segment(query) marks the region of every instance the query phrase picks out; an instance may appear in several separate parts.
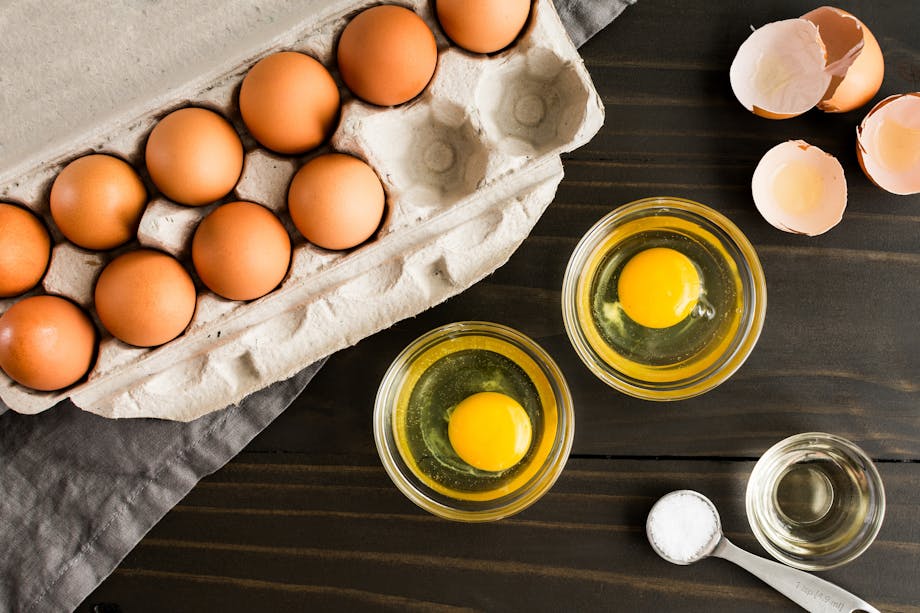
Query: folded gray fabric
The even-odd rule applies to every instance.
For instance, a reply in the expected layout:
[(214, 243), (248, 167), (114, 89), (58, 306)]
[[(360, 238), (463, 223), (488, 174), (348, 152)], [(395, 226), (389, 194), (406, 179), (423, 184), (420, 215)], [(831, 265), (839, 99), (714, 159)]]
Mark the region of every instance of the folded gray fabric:
[(579, 47), (610, 23), (628, 7), (636, 2), (636, 0), (554, 0), (554, 4), (572, 42)]
[[(289, 380), (276, 383), (233, 406), (188, 424), (155, 420), (109, 420), (81, 411), (67, 401), (37, 416), (24, 416), (8, 410), (0, 402), (0, 539), (5, 553), (0, 560), (0, 611), (71, 611), (111, 572), (144, 535), (205, 476), (220, 468), (280, 414), (303, 390), (321, 366), (321, 362), (310, 366)], [(556, 0), (557, 8), (574, 42), (579, 45), (604, 27), (636, 0), (586, 1)]]
[(65, 611), (75, 608), (115, 567), (153, 525), (189, 492), (202, 477), (220, 468), (293, 401), (323, 364), (316, 363), (287, 381), (279, 382), (246, 398), (241, 404), (188, 423), (153, 420), (108, 420), (80, 410), (67, 401), (37, 416), (21, 416), (11, 411), (0, 417), (0, 540), (5, 551), (0, 563), (0, 611)]

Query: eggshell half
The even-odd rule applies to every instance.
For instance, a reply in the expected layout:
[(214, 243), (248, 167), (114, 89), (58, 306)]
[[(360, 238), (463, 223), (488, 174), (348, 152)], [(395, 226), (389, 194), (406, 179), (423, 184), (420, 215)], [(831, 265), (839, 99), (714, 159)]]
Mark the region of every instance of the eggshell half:
[(831, 83), (817, 107), (826, 112), (847, 112), (867, 104), (881, 87), (884, 75), (884, 61), (881, 50), (874, 36), (865, 25), (850, 13), (833, 7), (825, 6), (806, 13), (803, 18), (815, 24), (827, 50), (827, 69), (832, 75)]
[(759, 212), (773, 226), (784, 231), (812, 236), (824, 233), (839, 223), (846, 207), (847, 189), (843, 168), (836, 158), (801, 140), (783, 142), (774, 147), (765, 154), (755, 170), (752, 180), (752, 196)]
[(875, 184), (892, 193), (900, 195), (920, 194), (920, 91), (886, 98), (872, 108), (857, 128), (857, 157), (864, 172)]
[(831, 82), (831, 75), (825, 70), (826, 60), (826, 50), (816, 25), (806, 19), (790, 19), (767, 24), (754, 31), (740, 47), (730, 67), (730, 80), (734, 94), (744, 107), (758, 115), (773, 119), (789, 118), (804, 113), (816, 105), (824, 96)]

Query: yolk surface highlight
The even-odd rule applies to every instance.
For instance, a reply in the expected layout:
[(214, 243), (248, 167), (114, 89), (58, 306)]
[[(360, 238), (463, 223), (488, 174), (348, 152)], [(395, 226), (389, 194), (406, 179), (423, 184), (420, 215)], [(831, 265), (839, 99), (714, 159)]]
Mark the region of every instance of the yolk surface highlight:
[(625, 313), (638, 324), (650, 328), (665, 328), (675, 325), (687, 317), (697, 304), (701, 289), (701, 281), (696, 267), (688, 257), (676, 250), (662, 247), (657, 247), (639, 252), (628, 261), (621, 272), (618, 283), (619, 300)]
[(522, 460), (531, 445), (532, 429), (529, 417), (523, 407), (515, 400), (507, 395), (495, 392), (480, 392), (466, 398), (458, 404), (450, 416), (448, 426), (448, 436), (453, 449), (462, 460), (480, 470), (496, 472), (510, 468)]

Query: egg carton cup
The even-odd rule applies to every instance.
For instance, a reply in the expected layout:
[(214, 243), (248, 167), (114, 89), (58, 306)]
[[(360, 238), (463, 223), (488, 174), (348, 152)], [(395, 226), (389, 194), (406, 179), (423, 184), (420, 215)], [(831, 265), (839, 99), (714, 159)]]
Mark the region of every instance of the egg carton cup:
[[(45, 218), (55, 244), (43, 285), (26, 295), (46, 293), (66, 296), (90, 311), (101, 335), (97, 362), (83, 382), (59, 392), (43, 393), (20, 386), (0, 372), (0, 400), (19, 413), (40, 413), (68, 397), (81, 409), (109, 418), (150, 417), (187, 421), (236, 403), (251, 393), (295, 374), (307, 365), (459, 293), (503, 264), (528, 234), (552, 199), (563, 176), (560, 154), (586, 144), (603, 124), (603, 107), (581, 59), (567, 35), (550, 0), (536, 0), (526, 29), (513, 47), (494, 56), (478, 56), (448, 45), (426, 0), (399, 3), (417, 12), (434, 31), (439, 47), (439, 63), (431, 83), (419, 98), (399, 107), (383, 108), (365, 104), (344, 90), (341, 122), (331, 141), (331, 149), (352, 154), (371, 163), (387, 191), (387, 211), (379, 232), (366, 244), (347, 252), (326, 251), (306, 242), (294, 229), (285, 207), (289, 181), (307, 158), (330, 150), (330, 145), (303, 157), (281, 157), (258, 147), (243, 127), (235, 101), (242, 78), (257, 59), (284, 49), (311, 54), (335, 73), (334, 50), (339, 34), (353, 15), (376, 2), (330, 1), (324, 12), (309, 17), (247, 55), (102, 126), (78, 142), (69, 142), (42, 157), (0, 172), (0, 200), (23, 204)], [(249, 200), (276, 211), (292, 236), (292, 264), (280, 288), (253, 302), (225, 301), (200, 285), (194, 318), (182, 337), (153, 349), (131, 347), (107, 334), (93, 311), (93, 286), (104, 265), (119, 254), (143, 246), (171, 253), (192, 270), (189, 248), (197, 222), (217, 206), (185, 207), (155, 195), (141, 219), (137, 242), (110, 252), (88, 252), (64, 240), (49, 219), (48, 196), (53, 179), (67, 162), (93, 151), (118, 155), (142, 169), (146, 137), (158, 119), (170, 111), (191, 105), (214, 109), (233, 122), (247, 149), (241, 181), (224, 201)], [(0, 301), (1, 312), (23, 297)]]

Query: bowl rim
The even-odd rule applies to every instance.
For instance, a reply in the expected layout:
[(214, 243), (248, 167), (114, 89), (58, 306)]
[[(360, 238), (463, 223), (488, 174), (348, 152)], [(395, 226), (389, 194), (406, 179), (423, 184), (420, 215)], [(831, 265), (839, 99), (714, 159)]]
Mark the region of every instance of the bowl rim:
[[(569, 387), (561, 370), (549, 354), (537, 343), (519, 331), (504, 325), (485, 321), (461, 321), (443, 325), (426, 332), (407, 345), (393, 360), (381, 380), (374, 403), (373, 424), (375, 444), (382, 463), (389, 477), (401, 492), (419, 507), (439, 517), (462, 522), (482, 522), (493, 521), (518, 513), (535, 502), (552, 487), (560, 475), (568, 459), (574, 438), (574, 407)], [(489, 335), (517, 346), (536, 362), (546, 376), (554, 393), (557, 407), (557, 421), (556, 436), (552, 449), (537, 474), (519, 489), (496, 499), (477, 502), (473, 510), (451, 505), (449, 497), (416, 485), (411, 478), (413, 472), (403, 461), (393, 436), (392, 419), (396, 395), (399, 391), (407, 368), (414, 357), (446, 340), (464, 335)]]
[[(614, 389), (641, 399), (659, 401), (673, 401), (686, 399), (708, 392), (727, 380), (741, 367), (753, 350), (761, 333), (766, 315), (767, 297), (765, 276), (759, 259), (753, 246), (741, 230), (725, 216), (712, 208), (695, 201), (679, 197), (665, 196), (653, 196), (629, 202), (611, 211), (598, 220), (582, 237), (570, 256), (564, 275), (561, 302), (564, 326), (568, 337), (578, 356), (593, 374)], [(710, 367), (699, 376), (666, 384), (646, 383), (623, 376), (600, 358), (587, 340), (580, 326), (577, 305), (577, 293), (578, 283), (590, 256), (615, 228), (625, 221), (666, 213), (670, 211), (689, 215), (724, 233), (743, 258), (735, 261), (741, 275), (746, 307), (733, 342), (714, 367)]]
[[(873, 543), (883, 524), (886, 511), (886, 496), (883, 482), (875, 464), (867, 453), (854, 443), (840, 436), (823, 432), (806, 432), (787, 437), (773, 445), (762, 454), (755, 464), (748, 479), (745, 494), (745, 509), (749, 524), (756, 539), (769, 554), (781, 562), (792, 567), (809, 571), (829, 570), (843, 565), (857, 558)], [(873, 518), (867, 530), (860, 532), (858, 545), (838, 559), (823, 563), (821, 558), (827, 558), (827, 554), (807, 559), (791, 556), (768, 537), (760, 523), (757, 501), (770, 492), (763, 491), (763, 474), (769, 470), (769, 465), (782, 457), (782, 454), (799, 449), (806, 449), (814, 447), (816, 443), (823, 443), (858, 460), (872, 492), (876, 492)]]

